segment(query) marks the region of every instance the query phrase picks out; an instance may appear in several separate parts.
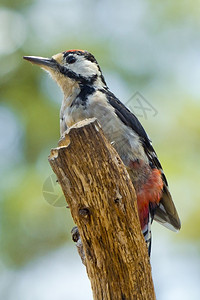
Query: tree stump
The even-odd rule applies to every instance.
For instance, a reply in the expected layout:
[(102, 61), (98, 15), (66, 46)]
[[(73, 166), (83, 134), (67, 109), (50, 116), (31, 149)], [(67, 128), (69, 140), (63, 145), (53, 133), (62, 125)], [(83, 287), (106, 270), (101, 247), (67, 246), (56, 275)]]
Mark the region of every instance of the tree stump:
[(89, 278), (91, 282), (94, 300), (128, 300), (137, 299), (143, 300), (147, 299), (151, 300), (155, 299), (155, 295), (151, 273), (151, 268), (145, 242), (141, 230), (138, 215), (135, 191), (126, 168), (115, 150), (105, 137), (99, 123), (94, 119), (88, 119), (76, 124), (65, 132), (65, 136), (60, 140), (57, 148), (51, 150), (49, 161), (51, 166), (57, 177), (71, 211), (72, 216), (80, 234), (84, 252), (84, 260)]

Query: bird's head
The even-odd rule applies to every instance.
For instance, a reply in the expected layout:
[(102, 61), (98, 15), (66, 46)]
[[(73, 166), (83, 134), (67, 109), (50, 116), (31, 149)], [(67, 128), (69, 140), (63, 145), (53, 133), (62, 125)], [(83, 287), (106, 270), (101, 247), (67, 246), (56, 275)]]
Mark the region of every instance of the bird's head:
[(69, 50), (52, 56), (51, 58), (47, 58), (35, 56), (24, 56), (24, 59), (30, 61), (30, 62), (39, 66), (48, 72), (49, 72), (52, 77), (60, 86), (63, 89), (64, 93), (73, 86), (82, 85), (91, 85), (101, 87), (106, 87), (106, 84), (100, 68), (96, 60), (92, 54), (86, 51), (80, 50)]

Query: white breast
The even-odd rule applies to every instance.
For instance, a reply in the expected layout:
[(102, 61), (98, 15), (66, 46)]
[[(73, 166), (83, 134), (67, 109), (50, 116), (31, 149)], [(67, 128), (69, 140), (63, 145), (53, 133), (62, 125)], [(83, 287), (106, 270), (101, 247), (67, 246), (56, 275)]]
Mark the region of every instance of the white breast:
[(63, 117), (63, 124), (61, 124), (61, 134), (63, 134), (63, 129), (66, 130), (66, 124), (68, 128), (73, 125), (73, 124), (86, 118), (90, 118), (95, 117), (99, 122), (103, 130), (106, 137), (112, 144), (119, 154), (121, 158), (127, 166), (130, 160), (141, 159), (146, 161), (147, 159), (140, 141), (138, 135), (129, 127), (124, 124), (115, 113), (115, 109), (109, 104), (106, 98), (106, 95), (99, 91), (98, 91), (88, 97), (87, 102), (87, 107), (81, 106), (82, 105), (69, 107), (69, 106), (63, 104), (61, 109)]

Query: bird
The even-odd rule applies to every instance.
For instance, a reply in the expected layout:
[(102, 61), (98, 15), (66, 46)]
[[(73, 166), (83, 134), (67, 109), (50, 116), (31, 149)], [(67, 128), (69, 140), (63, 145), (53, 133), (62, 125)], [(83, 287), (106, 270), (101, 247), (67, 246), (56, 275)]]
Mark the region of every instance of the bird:
[(34, 56), (24, 56), (24, 59), (39, 66), (50, 74), (63, 91), (64, 97), (61, 105), (60, 114), (60, 134), (63, 135), (66, 130), (78, 122), (88, 118), (96, 118), (100, 124), (105, 135), (108, 140), (116, 150), (126, 167), (136, 192), (138, 213), (142, 232), (148, 249), (149, 257), (151, 252), (151, 225), (154, 220), (173, 231), (178, 231), (181, 227), (181, 223), (170, 193), (167, 180), (151, 141), (142, 125), (136, 116), (111, 92), (106, 82), (101, 69), (95, 57), (89, 52), (85, 50), (73, 49), (56, 54), (49, 58)]

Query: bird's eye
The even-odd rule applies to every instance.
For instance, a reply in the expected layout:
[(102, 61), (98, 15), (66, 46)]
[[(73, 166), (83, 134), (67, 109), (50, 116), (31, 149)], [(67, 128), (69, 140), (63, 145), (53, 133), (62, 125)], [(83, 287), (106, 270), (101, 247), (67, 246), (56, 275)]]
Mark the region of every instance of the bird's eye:
[(74, 63), (76, 60), (76, 58), (72, 55), (66, 57), (66, 62), (70, 64)]

